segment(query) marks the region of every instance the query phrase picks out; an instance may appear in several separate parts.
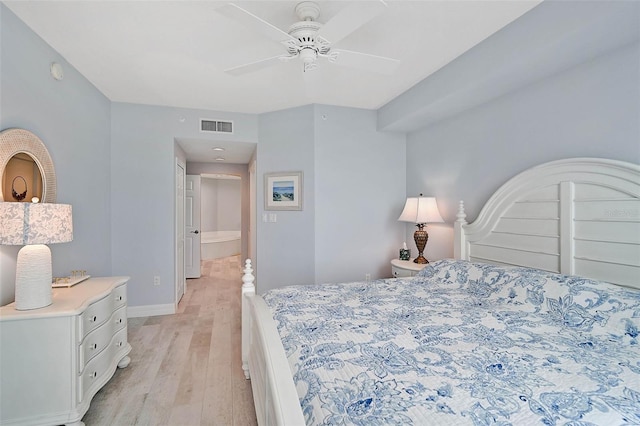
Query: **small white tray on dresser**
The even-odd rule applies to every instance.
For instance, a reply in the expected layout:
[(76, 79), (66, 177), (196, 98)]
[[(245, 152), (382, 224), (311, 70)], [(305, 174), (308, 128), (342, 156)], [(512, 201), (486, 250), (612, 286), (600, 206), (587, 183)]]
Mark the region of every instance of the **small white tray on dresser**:
[(88, 275), (83, 275), (85, 276), (73, 277), (66, 277), (53, 282), (52, 285), (53, 288), (71, 287), (84, 281), (90, 278), (92, 276)]

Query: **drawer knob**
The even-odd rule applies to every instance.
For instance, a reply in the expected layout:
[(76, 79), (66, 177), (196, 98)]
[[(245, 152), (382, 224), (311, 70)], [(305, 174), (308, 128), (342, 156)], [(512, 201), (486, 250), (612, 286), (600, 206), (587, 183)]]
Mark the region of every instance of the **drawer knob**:
[(117, 342), (116, 345), (117, 347), (121, 347), (123, 346), (123, 342), (121, 341)]
[(95, 343), (91, 345), (90, 348), (92, 350), (98, 349), (96, 348), (98, 347), (97, 343)]
[(90, 376), (90, 377), (95, 379), (96, 378), (98, 374), (97, 375), (97, 371), (94, 371)]
[(96, 322), (97, 320), (97, 316), (96, 317), (95, 315), (88, 320), (91, 322)]
[(117, 301), (121, 301), (123, 300), (123, 296), (116, 296), (115, 299)]
[(116, 324), (122, 324), (123, 320), (122, 318), (119, 318), (115, 320)]

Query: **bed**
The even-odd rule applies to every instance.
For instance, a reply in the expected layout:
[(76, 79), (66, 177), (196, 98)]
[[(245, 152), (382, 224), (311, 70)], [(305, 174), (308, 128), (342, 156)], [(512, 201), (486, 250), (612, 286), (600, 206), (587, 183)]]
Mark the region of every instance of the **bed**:
[(454, 258), (433, 263), (415, 277), (367, 282), (284, 287), (256, 296), (250, 260), (246, 263), (242, 287), (243, 369), (251, 379), (257, 418), (260, 425), (347, 424), (572, 424), (639, 424), (640, 420), (640, 166), (617, 161), (585, 158), (556, 161), (532, 168), (509, 180), (489, 199), (474, 223), (467, 225), (463, 202), (454, 225)]

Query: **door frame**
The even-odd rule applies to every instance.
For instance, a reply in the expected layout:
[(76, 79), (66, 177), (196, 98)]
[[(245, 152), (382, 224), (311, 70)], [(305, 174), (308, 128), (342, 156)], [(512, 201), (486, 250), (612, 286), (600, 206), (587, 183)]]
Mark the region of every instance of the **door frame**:
[[(201, 277), (201, 206), (201, 181), (202, 179), (200, 174), (185, 174), (185, 228), (184, 232), (185, 240), (185, 277), (188, 279)], [(191, 207), (188, 209), (189, 204), (188, 199), (191, 193)], [(186, 216), (190, 210), (191, 216)]]
[[(256, 206), (257, 194), (256, 181), (257, 161), (254, 157), (248, 165), (249, 195), (249, 202), (248, 251), (247, 255), (249, 259), (251, 259), (254, 265), (257, 265), (257, 217)], [(241, 259), (242, 263), (246, 259)]]
[[(174, 299), (175, 311), (177, 311), (177, 307), (181, 297), (186, 294), (187, 288), (186, 271), (185, 267), (184, 250), (185, 240), (184, 236), (185, 222), (184, 212), (185, 208), (185, 198), (186, 166), (186, 162), (184, 162), (178, 157), (176, 157), (176, 164), (174, 173), (174, 177), (176, 180), (175, 189), (175, 230), (175, 268), (174, 293)], [(182, 203), (179, 202), (180, 198), (179, 195), (177, 177), (177, 170), (179, 166), (183, 171), (181, 189), (182, 187)], [(178, 293), (180, 286), (180, 278), (182, 276), (184, 293), (180, 296)], [(182, 222), (180, 223), (179, 218), (178, 209), (183, 209)], [(180, 262), (180, 244), (182, 244), (182, 262)], [(179, 240), (180, 230), (182, 230), (182, 241)], [(180, 271), (180, 265), (182, 265), (182, 271)]]

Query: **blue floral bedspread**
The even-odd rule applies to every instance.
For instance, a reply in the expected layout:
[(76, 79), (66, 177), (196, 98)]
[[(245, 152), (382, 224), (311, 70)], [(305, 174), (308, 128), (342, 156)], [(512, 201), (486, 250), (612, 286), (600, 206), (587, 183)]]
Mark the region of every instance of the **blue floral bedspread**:
[(607, 425), (640, 424), (640, 291), (621, 288), (605, 283), (522, 268), (509, 268), (451, 260), (434, 262), (413, 279), (389, 279), (366, 282), (287, 287), (270, 291), (263, 297), (273, 312), (292, 371), (307, 424), (322, 425), (509, 425)]

